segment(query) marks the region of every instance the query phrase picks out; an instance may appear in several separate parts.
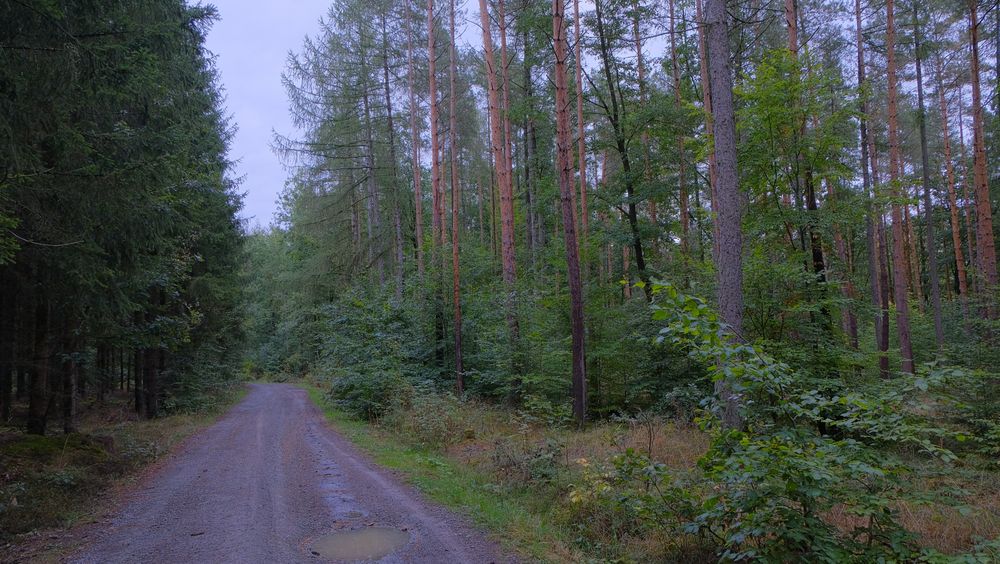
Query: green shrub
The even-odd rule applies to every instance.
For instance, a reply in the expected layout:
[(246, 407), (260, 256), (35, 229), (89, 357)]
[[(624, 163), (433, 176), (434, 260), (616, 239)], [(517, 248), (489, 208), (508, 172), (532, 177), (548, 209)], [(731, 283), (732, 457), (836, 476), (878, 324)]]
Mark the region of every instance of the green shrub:
[(368, 372), (349, 372), (337, 378), (332, 382), (330, 393), (331, 401), (340, 408), (368, 420), (377, 420), (391, 411), (402, 398), (409, 398), (412, 394), (412, 386), (397, 374), (382, 370), (376, 370)]
[[(888, 385), (881, 381), (849, 392), (839, 385), (802, 376), (753, 345), (732, 340), (714, 312), (703, 301), (681, 294), (670, 285), (658, 284), (653, 289), (659, 300), (652, 306), (654, 318), (666, 323), (657, 340), (687, 351), (706, 366), (713, 381), (725, 380), (739, 398), (742, 429), (725, 429), (720, 424), (721, 402), (711, 398), (699, 422), (712, 436), (712, 446), (700, 462), (705, 494), (685, 530), (719, 543), (719, 556), (726, 561), (807, 562), (852, 562), (904, 561), (933, 556), (918, 549), (912, 536), (897, 522), (893, 507), (906, 496), (902, 478), (903, 466), (896, 462), (896, 452), (906, 452), (950, 462), (957, 456), (941, 444), (965, 442), (969, 437), (966, 431), (953, 429), (921, 410), (925, 405), (940, 405), (945, 412), (963, 405), (951, 391), (968, 373), (932, 366), (924, 366), (917, 375), (901, 376)], [(660, 509), (647, 511), (665, 523), (675, 522), (679, 515), (667, 503), (655, 498), (645, 500)], [(839, 529), (827, 517), (834, 507), (854, 516), (858, 524), (850, 530)]]
[[(852, 440), (836, 441), (816, 435), (805, 429), (785, 428), (770, 434), (752, 434), (736, 431), (720, 434), (700, 464), (707, 480), (716, 486), (705, 499), (689, 530), (707, 534), (719, 540), (724, 548), (719, 555), (726, 561), (805, 562), (860, 562), (905, 560), (914, 556), (913, 538), (895, 520), (891, 502), (900, 498), (898, 470), (873, 451)], [(864, 523), (849, 531), (841, 531), (827, 520), (827, 513), (836, 507), (841, 507)]]
[(461, 439), (464, 429), (459, 411), (459, 402), (455, 397), (426, 393), (418, 393), (405, 403), (398, 403), (382, 422), (392, 427), (419, 445), (434, 448), (442, 448)]
[(565, 449), (565, 444), (553, 439), (547, 439), (540, 443), (531, 442), (525, 437), (508, 437), (496, 441), (491, 452), (492, 462), (498, 474), (513, 483), (522, 483), (528, 481), (540, 484), (546, 484), (554, 482), (564, 467), (561, 462)]
[(565, 426), (569, 425), (573, 422), (572, 407), (568, 402), (560, 403), (554, 403), (542, 397), (535, 395), (528, 395), (523, 400), (522, 406), (519, 414), (524, 421), (528, 423), (542, 423), (548, 426)]
[(685, 484), (669, 473), (665, 465), (655, 462), (633, 449), (627, 449), (624, 453), (614, 456), (609, 463), (595, 465), (585, 460), (578, 461), (584, 468), (582, 483), (574, 486), (570, 494), (570, 501), (576, 512), (576, 519), (582, 530), (608, 531), (616, 537), (627, 535), (639, 535), (654, 529), (665, 529), (672, 535), (685, 534), (685, 525), (695, 519), (697, 505), (692, 484)]

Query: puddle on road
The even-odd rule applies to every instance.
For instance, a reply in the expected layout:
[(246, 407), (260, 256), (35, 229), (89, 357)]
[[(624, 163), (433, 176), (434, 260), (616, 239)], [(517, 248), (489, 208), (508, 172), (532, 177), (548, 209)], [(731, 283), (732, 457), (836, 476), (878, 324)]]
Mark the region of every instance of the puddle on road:
[(375, 560), (383, 557), (404, 546), (409, 540), (410, 536), (408, 532), (390, 528), (372, 527), (363, 529), (337, 532), (322, 536), (313, 545), (312, 550), (325, 558), (341, 561)]

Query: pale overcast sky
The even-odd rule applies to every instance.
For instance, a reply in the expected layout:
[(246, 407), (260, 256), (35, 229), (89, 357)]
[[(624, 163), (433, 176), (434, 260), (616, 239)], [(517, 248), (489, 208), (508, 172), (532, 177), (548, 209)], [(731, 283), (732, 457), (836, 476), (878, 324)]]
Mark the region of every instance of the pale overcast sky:
[(245, 205), (242, 216), (250, 220), (250, 225), (268, 226), (276, 209), (275, 201), (284, 184), (286, 173), (278, 157), (269, 149), (273, 131), (290, 133), (294, 130), (289, 117), (287, 98), (281, 80), (288, 52), (299, 51), (306, 35), (315, 35), (319, 30), (318, 19), (325, 15), (330, 4), (329, 0), (211, 0), (221, 15), (208, 35), (207, 48), (217, 56), (217, 64), (226, 98), (225, 104), (238, 129), (230, 150), (230, 159), (237, 160), (236, 173), (244, 177), (242, 191), (246, 192)]
[[(249, 220), (249, 226), (269, 226), (277, 208), (276, 201), (288, 174), (279, 158), (270, 149), (274, 131), (293, 136), (295, 132), (289, 116), (287, 95), (280, 81), (290, 51), (299, 52), (306, 36), (315, 36), (319, 30), (319, 19), (326, 16), (332, 0), (208, 0), (218, 8), (220, 18), (208, 34), (207, 47), (214, 54), (225, 96), (226, 111), (233, 119), (237, 132), (230, 148), (230, 158), (236, 162), (235, 173), (243, 178), (242, 191), (246, 193), (242, 217)], [(459, 5), (465, 5), (464, 22), (458, 22), (459, 32), (465, 44), (481, 47), (478, 7), (473, 1), (460, 1)], [(647, 43), (645, 49), (648, 56), (659, 57), (665, 44), (663, 37), (653, 37)], [(581, 0), (581, 12), (590, 11), (593, 5), (590, 0)]]

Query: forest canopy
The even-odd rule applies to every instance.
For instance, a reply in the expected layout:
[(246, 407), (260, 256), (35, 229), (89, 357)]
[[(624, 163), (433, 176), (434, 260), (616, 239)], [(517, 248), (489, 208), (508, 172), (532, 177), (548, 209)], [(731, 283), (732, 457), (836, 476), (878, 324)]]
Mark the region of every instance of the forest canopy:
[[(321, 21), (321, 29), (290, 56), (284, 78), (299, 135), (277, 136), (273, 142), (292, 167), (274, 226), (249, 236), (248, 368), (257, 373), (315, 377), (339, 407), (375, 422), (417, 418), (401, 427), (415, 433), (440, 397), (498, 405), (546, 424), (579, 426), (655, 416), (696, 423), (712, 438), (696, 479), (677, 476), (649, 457), (627, 455), (574, 495), (583, 506), (610, 511), (627, 535), (651, 527), (702, 538), (725, 560), (812, 558), (831, 561), (931, 557), (894, 516), (904, 496), (901, 478), (920, 460), (986, 466), (997, 445), (996, 264), (992, 210), (995, 201), (997, 118), (997, 10), (980, 2), (809, 0), (754, 1), (676, 0), (405, 2), (337, 0)], [(828, 518), (835, 509), (857, 516), (853, 529)]]

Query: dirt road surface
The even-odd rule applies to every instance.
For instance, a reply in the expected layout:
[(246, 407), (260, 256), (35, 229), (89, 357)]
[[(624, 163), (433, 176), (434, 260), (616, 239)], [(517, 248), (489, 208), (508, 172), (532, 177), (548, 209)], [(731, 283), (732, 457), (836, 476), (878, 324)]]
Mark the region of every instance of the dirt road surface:
[(124, 501), (123, 507), (107, 527), (92, 534), (94, 541), (69, 560), (82, 563), (198, 562), (317, 562), (363, 560), (372, 553), (379, 562), (507, 562), (496, 545), (462, 518), (423, 499), (419, 493), (376, 466), (345, 439), (329, 428), (303, 389), (283, 384), (254, 384), (248, 396), (215, 425), (193, 437)]

